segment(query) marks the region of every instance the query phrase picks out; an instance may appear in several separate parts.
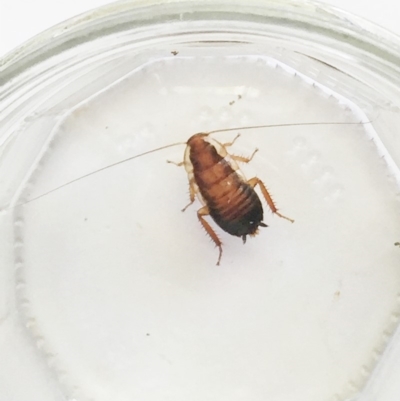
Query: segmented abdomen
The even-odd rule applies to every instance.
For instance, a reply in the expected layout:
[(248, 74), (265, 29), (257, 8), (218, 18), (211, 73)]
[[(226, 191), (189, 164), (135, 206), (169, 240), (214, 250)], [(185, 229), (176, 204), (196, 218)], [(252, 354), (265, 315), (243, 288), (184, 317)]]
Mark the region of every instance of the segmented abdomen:
[(196, 151), (200, 146), (191, 146), (190, 158), (193, 168), (193, 175), (200, 192), (204, 200), (208, 207), (210, 215), (221, 228), (232, 235), (243, 237), (250, 235), (256, 232), (259, 225), (263, 218), (263, 211), (261, 203), (254, 189), (247, 184), (236, 172), (226, 160), (216, 151), (215, 147), (204, 140), (200, 151)]

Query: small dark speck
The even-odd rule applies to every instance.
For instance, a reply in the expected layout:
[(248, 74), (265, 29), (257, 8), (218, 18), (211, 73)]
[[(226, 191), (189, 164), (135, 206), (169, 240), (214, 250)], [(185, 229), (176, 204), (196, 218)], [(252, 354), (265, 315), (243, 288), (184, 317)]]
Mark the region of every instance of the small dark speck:
[(229, 105), (233, 106), (232, 105), (236, 102), (234, 101), (232, 101), (228, 103), (230, 104)]
[(341, 294), (341, 293), (339, 290), (334, 293), (335, 298), (339, 298)]
[(400, 248), (400, 242), (395, 242), (394, 244), (395, 246), (399, 246)]
[(108, 129), (108, 126), (106, 126), (105, 129)]
[(242, 95), (238, 94), (238, 99), (239, 101), (242, 97)]
[(146, 336), (150, 336), (150, 333), (146, 333)]
[(84, 221), (87, 221), (89, 219), (86, 217), (85, 216)]
[(178, 51), (171, 51), (171, 54), (175, 56), (178, 54)]

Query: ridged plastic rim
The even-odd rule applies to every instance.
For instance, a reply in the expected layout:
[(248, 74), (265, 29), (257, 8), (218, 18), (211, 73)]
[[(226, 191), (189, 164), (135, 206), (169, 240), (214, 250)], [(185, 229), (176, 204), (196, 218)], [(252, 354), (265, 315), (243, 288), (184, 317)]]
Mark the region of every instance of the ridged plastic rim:
[(371, 53), (389, 62), (396, 67), (400, 65), (400, 37), (364, 19), (330, 6), (318, 2), (312, 1), (247, 0), (127, 0), (113, 3), (85, 13), (54, 26), (21, 45), (0, 59), (0, 85), (3, 85), (31, 67), (52, 56), (81, 43), (130, 28), (143, 27), (150, 24), (177, 21), (197, 21), (203, 19), (229, 19), (262, 21), (285, 26), (305, 26), (329, 37), (340, 37), (342, 41)]

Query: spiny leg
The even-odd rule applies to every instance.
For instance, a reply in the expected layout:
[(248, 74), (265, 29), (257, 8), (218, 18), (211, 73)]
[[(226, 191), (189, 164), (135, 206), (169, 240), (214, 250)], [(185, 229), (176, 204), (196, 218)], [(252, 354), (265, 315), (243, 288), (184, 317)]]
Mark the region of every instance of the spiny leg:
[[(194, 182), (195, 181), (191, 180), (189, 182), (190, 201), (190, 203), (185, 206), (181, 211), (184, 212), (188, 207), (194, 203), (195, 199), (196, 190), (194, 186)], [(167, 160), (167, 163), (173, 164), (179, 167), (183, 166), (185, 165), (185, 161), (180, 162), (178, 163), (173, 161)]]
[(224, 148), (225, 147), (229, 147), (232, 146), (235, 142), (241, 135), (240, 132), (231, 142), (223, 143)]
[(210, 225), (203, 217), (209, 215), (209, 212), (208, 207), (205, 206), (203, 207), (197, 211), (198, 218), (203, 227), (211, 238), (215, 244), (219, 249), (219, 255), (217, 263), (218, 266), (220, 263), (221, 258), (222, 254), (222, 243)]
[(192, 178), (189, 182), (189, 187), (190, 199), (190, 203), (185, 206), (182, 210), (183, 213), (189, 206), (193, 204), (195, 200), (196, 190), (194, 185), (194, 181)]
[(245, 163), (249, 163), (253, 158), (258, 151), (260, 149), (256, 148), (250, 157), (246, 157), (234, 155), (231, 155), (231, 158), (236, 161)]
[(285, 216), (278, 212), (278, 210), (273, 201), (267, 189), (264, 184), (259, 178), (255, 177), (251, 179), (247, 182), (253, 189), (256, 185), (260, 185), (261, 191), (269, 207), (272, 212), (280, 217), (285, 219), (288, 220), (293, 223), (295, 221), (294, 220)]

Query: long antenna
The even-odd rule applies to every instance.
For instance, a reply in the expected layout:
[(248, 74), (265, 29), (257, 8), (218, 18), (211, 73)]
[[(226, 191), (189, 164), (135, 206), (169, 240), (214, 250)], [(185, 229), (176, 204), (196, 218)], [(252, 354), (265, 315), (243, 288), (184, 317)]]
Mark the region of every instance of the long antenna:
[[(50, 190), (26, 201), (5, 209), (6, 210), (15, 207), (24, 205), (37, 200), (71, 184), (93, 175), (129, 161), (158, 151), (180, 145), (185, 145), (187, 142), (178, 142), (175, 143), (156, 148), (137, 155), (132, 156), (122, 160), (101, 168), (72, 180)], [(372, 122), (370, 121), (366, 122), (327, 122), (295, 123), (275, 124), (259, 125), (239, 127), (215, 130), (204, 133), (210, 135), (216, 133), (235, 131), (244, 130), (248, 130), (264, 128), (276, 128), (281, 127), (302, 126), (325, 125), (342, 125), (367, 124)]]
[(182, 144), (187, 144), (184, 142), (180, 142), (168, 145), (167, 145), (147, 151), (143, 153), (136, 155), (130, 157), (114, 163), (96, 170), (79, 177), (63, 184), (48, 191), (36, 197), (30, 199), (22, 203), (16, 205), (13, 207), (24, 205), (41, 198), (51, 193), (71, 184), (93, 175), (97, 173), (108, 169), (124, 163), (131, 160), (150, 154), (154, 152)]
[(291, 126), (302, 126), (325, 125), (352, 125), (367, 124), (372, 122), (368, 121), (366, 122), (328, 122), (296, 123), (274, 124), (265, 125), (261, 125), (249, 126), (233, 128), (214, 130), (207, 133), (208, 135), (216, 133), (232, 131), (244, 130), (248, 130), (264, 128), (290, 127)]

